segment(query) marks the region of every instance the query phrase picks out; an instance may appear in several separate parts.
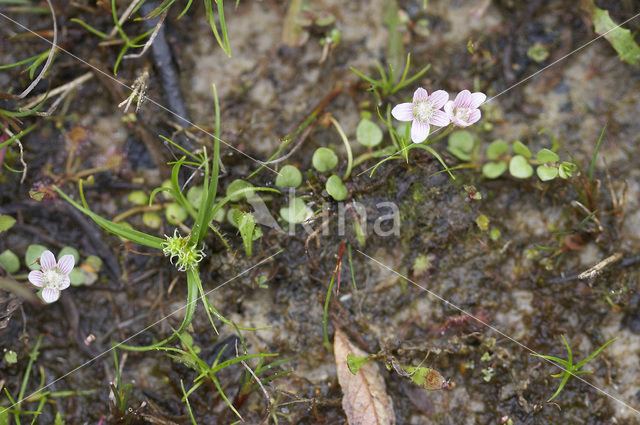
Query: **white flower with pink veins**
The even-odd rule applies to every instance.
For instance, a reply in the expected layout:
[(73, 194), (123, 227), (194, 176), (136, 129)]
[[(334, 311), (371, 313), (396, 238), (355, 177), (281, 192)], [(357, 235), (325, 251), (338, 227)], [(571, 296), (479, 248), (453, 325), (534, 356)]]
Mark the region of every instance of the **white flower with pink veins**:
[(446, 102), (444, 110), (452, 122), (459, 127), (466, 127), (472, 125), (480, 119), (481, 115), (479, 108), (479, 106), (486, 101), (486, 95), (480, 92), (472, 93), (468, 90), (463, 90), (456, 96), (455, 100)]
[(70, 286), (70, 282), (69, 275), (73, 269), (75, 262), (73, 255), (63, 255), (57, 263), (52, 252), (47, 250), (41, 255), (40, 260), (41, 271), (37, 270), (31, 271), (28, 276), (29, 281), (34, 285), (38, 287), (43, 288), (42, 293), (43, 300), (48, 303), (52, 303), (58, 300), (60, 295), (60, 291), (64, 290)]
[(449, 98), (448, 92), (441, 90), (434, 91), (430, 96), (424, 88), (418, 88), (414, 93), (412, 102), (399, 104), (392, 109), (392, 114), (398, 121), (411, 121), (411, 138), (414, 143), (420, 143), (426, 140), (430, 132), (430, 125), (445, 127), (450, 123), (450, 118), (441, 108), (445, 105)]

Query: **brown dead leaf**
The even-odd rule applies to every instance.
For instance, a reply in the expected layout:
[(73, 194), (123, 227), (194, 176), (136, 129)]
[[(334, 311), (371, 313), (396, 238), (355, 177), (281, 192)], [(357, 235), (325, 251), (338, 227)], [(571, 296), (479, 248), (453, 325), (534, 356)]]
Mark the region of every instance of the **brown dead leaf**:
[(343, 332), (336, 328), (334, 339), (334, 351), (338, 380), (343, 392), (342, 405), (350, 425), (395, 425), (396, 421), (392, 400), (386, 392), (386, 386), (377, 364), (373, 361), (368, 362), (361, 367), (356, 375), (351, 374), (347, 362), (347, 354), (359, 357), (367, 356), (368, 354), (351, 343)]

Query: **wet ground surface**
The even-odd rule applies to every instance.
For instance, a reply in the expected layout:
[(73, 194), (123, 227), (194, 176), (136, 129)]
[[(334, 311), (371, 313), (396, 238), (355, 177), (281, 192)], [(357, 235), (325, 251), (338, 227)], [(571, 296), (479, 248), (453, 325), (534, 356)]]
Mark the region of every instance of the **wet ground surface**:
[[(427, 392), (393, 370), (382, 369), (399, 424), (485, 424), (511, 420), (516, 424), (635, 424), (640, 416), (625, 404), (640, 410), (640, 265), (640, 158), (637, 154), (640, 130), (640, 71), (619, 61), (609, 43), (600, 39), (520, 85), (510, 87), (596, 37), (581, 8), (559, 1), (505, 1), (439, 1), (399, 3), (411, 25), (396, 28), (414, 63), (412, 70), (431, 64), (419, 85), (452, 93), (469, 87), (489, 94), (482, 121), (471, 129), (482, 147), (496, 139), (521, 140), (533, 150), (551, 146), (550, 132), (557, 139), (563, 160), (572, 155), (585, 171), (579, 177), (547, 183), (503, 177), (488, 181), (475, 169), (457, 170), (452, 181), (432, 155), (413, 149), (408, 165), (400, 160), (384, 163), (372, 177), (362, 172), (376, 162), (357, 167), (347, 181), (351, 199), (367, 212), (365, 240), (356, 233), (354, 215), (347, 207), (344, 230), (340, 230), (340, 205), (321, 193), (325, 177), (312, 170), (300, 192), (315, 209), (327, 205), (328, 231), (312, 236), (299, 225), (295, 235), (265, 227), (250, 259), (245, 256), (236, 228), (221, 224), (231, 250), (209, 235), (201, 276), (213, 306), (240, 326), (270, 328), (242, 333), (250, 352), (271, 352), (289, 360), (277, 369), (292, 371), (268, 384), (274, 403), (270, 411), (259, 387), (245, 396), (240, 392), (241, 364), (224, 369), (216, 377), (247, 423), (258, 423), (269, 413), (282, 424), (345, 424), (333, 355), (323, 344), (323, 304), (338, 257), (342, 258), (339, 295), (334, 293), (329, 310), (329, 334), (337, 325), (362, 349), (414, 366), (423, 362), (451, 380), (451, 389)], [(133, 124), (116, 106), (129, 92), (98, 74), (79, 87), (51, 118), (25, 118), (23, 125), (38, 123), (36, 130), (22, 139), (29, 168), (25, 182), (5, 168), (0, 175), (0, 212), (17, 218), (16, 226), (0, 236), (0, 252), (8, 248), (22, 256), (29, 244), (38, 243), (56, 251), (68, 244), (77, 248), (82, 256), (98, 255), (106, 262), (96, 284), (67, 289), (59, 302), (48, 306), (26, 302), (11, 312), (7, 326), (0, 330), (1, 348), (18, 352), (17, 364), (0, 363), (0, 379), (15, 398), (36, 339), (44, 335), (26, 394), (36, 390), (42, 376), (50, 391), (95, 391), (57, 398), (45, 407), (38, 423), (52, 423), (56, 411), (70, 423), (118, 422), (109, 409), (109, 383), (116, 379), (112, 354), (94, 356), (179, 309), (186, 300), (185, 278), (156, 253), (109, 235), (60, 200), (31, 201), (28, 190), (63, 179), (64, 171), (106, 167), (85, 190), (90, 208), (109, 219), (132, 207), (126, 197), (133, 189), (154, 190), (168, 174), (169, 167), (157, 167), (158, 158), (171, 159), (171, 152), (156, 135), (172, 136), (171, 116), (147, 102)], [(383, 13), (387, 2), (327, 2), (316, 7), (334, 14), (342, 40), (324, 59), (320, 41), (328, 29), (315, 27), (301, 46), (285, 46), (281, 38), (288, 5), (275, 2), (242, 2), (235, 11), (229, 2), (226, 12), (232, 55), (229, 59), (214, 41), (200, 5), (178, 22), (170, 12), (167, 35), (180, 77), (180, 89), (192, 121), (211, 132), (214, 122), (212, 84), (216, 84), (222, 108), (222, 139), (238, 150), (223, 146), (221, 187), (258, 169), (255, 159), (266, 160), (319, 102), (339, 121), (352, 142), (362, 109), (374, 111), (375, 99), (349, 67), (375, 74), (375, 61), (394, 61)], [(127, 416), (134, 423), (190, 423), (179, 382), (189, 388), (197, 373), (160, 352), (137, 353), (118, 350), (123, 382), (134, 383)], [(106, 71), (111, 70), (118, 48), (103, 47), (69, 18), (78, 17), (107, 32), (112, 25), (108, 11), (67, 5), (56, 10), (65, 36), (61, 46)], [(565, 335), (578, 361), (614, 337), (618, 339), (586, 367), (595, 373), (571, 379), (554, 402), (546, 403), (558, 386), (557, 368), (533, 356), (529, 350), (565, 358), (561, 335)], [(285, 163), (297, 165), (307, 177), (313, 151), (322, 145), (335, 148), (344, 171), (346, 154), (336, 131), (317, 122)], [(190, 331), (204, 361), (212, 364), (224, 343), (235, 344), (235, 329), (222, 325), (216, 335), (200, 305)], [(237, 419), (212, 385), (205, 385), (188, 398), (199, 424), (232, 423)], [(163, 85), (148, 56), (122, 62), (117, 78), (130, 84), (146, 66), (151, 74), (149, 96), (165, 105)], [(68, 82), (91, 69), (61, 52), (39, 93)], [(45, 43), (1, 40), (2, 64), (44, 51)], [(144, 331), (129, 343), (146, 345), (167, 337), (182, 321), (180, 312)], [(397, 233), (382, 236), (374, 231), (378, 217), (387, 213), (380, 202), (397, 204), (401, 224)], [(640, 11), (639, 2), (623, 1), (604, 5), (618, 23)], [(617, 252), (623, 257), (593, 280), (577, 279), (577, 275)], [(27, 75), (4, 71), (0, 76), (2, 91), (27, 87)], [(16, 13), (10, 16), (36, 30), (49, 29), (47, 15)], [(590, 185), (585, 175), (603, 125), (607, 126), (593, 174), (599, 185)], [(526, 55), (535, 41), (547, 47), (550, 56), (539, 64)], [(166, 221), (158, 231), (145, 227), (139, 214), (127, 219), (133, 226), (158, 235), (174, 232)], [(255, 185), (274, 185), (275, 174), (266, 169), (250, 180)], [(392, 105), (408, 100), (415, 87), (410, 86), (384, 100)], [(483, 214), (501, 235), (494, 239), (476, 223)], [(433, 145), (450, 165), (456, 163), (443, 140)], [(275, 216), (285, 200), (273, 196), (265, 203)], [(212, 139), (193, 129), (195, 145), (212, 146)], [(428, 35), (421, 35), (413, 25), (427, 19)], [(22, 30), (4, 22), (3, 38)], [(4, 292), (0, 301), (6, 309), (17, 302)], [(468, 196), (470, 185), (483, 196), (479, 201)], [(492, 329), (464, 315), (459, 308), (491, 325)], [(18, 169), (17, 149), (6, 160)], [(308, 226), (311, 233), (323, 224), (320, 217)], [(65, 191), (77, 195), (76, 185), (66, 182)], [(280, 250), (276, 256), (248, 272), (242, 273)], [(82, 341), (91, 333), (97, 338), (89, 347)], [(355, 156), (366, 151), (354, 141)], [(67, 161), (76, 140), (75, 161)], [(584, 219), (596, 209), (596, 220)], [(350, 246), (351, 262), (343, 249)]]

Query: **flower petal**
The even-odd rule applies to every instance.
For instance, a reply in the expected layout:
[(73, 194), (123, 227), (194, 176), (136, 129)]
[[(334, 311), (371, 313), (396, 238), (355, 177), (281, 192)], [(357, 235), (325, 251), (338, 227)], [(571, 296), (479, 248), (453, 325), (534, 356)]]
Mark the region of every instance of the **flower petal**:
[(38, 287), (43, 287), (43, 283), (42, 281), (43, 275), (41, 271), (35, 270), (30, 272), (28, 276), (28, 280), (34, 285)]
[(433, 92), (429, 98), (433, 104), (435, 109), (441, 109), (446, 103), (449, 99), (449, 95), (446, 91), (442, 90), (438, 90), (434, 92)]
[(486, 98), (486, 94), (479, 92), (477, 92), (470, 95), (470, 107), (473, 108), (478, 108), (481, 104), (485, 102)]
[(455, 100), (455, 106), (459, 106), (468, 107), (471, 101), (471, 94), (469, 90), (464, 90), (460, 92), (459, 92)]
[(481, 116), (481, 111), (478, 109), (474, 109), (470, 114), (469, 121), (469, 125), (473, 124), (479, 120)]
[(412, 113), (413, 103), (402, 103), (397, 105), (393, 108), (391, 112), (393, 117), (400, 121), (410, 121), (414, 118)]
[(411, 128), (411, 138), (414, 143), (420, 143), (424, 141), (428, 137), (430, 130), (430, 125), (427, 123), (423, 123), (417, 120), (413, 120)]
[(472, 124), (470, 123), (465, 121), (456, 116), (451, 116), (451, 120), (456, 126), (464, 128), (465, 127), (467, 127)]
[(65, 277), (62, 284), (60, 285), (59, 290), (63, 290), (68, 288), (70, 285), (70, 279), (67, 277)]
[(44, 288), (42, 292), (42, 297), (45, 302), (50, 303), (57, 301), (60, 295), (60, 291), (56, 289), (50, 288)]
[(453, 116), (453, 113), (454, 101), (448, 100), (444, 107), (445, 114), (446, 113), (449, 117)]
[(419, 100), (426, 100), (429, 96), (427, 91), (423, 88), (418, 88), (414, 93), (413, 97), (413, 101), (414, 103)]
[(72, 270), (74, 266), (75, 262), (75, 260), (73, 255), (68, 254), (61, 257), (57, 265), (59, 270), (66, 275), (68, 275)]
[(438, 111), (435, 111), (433, 116), (430, 121), (430, 124), (442, 127), (449, 125), (450, 121), (449, 115), (445, 112), (440, 110), (436, 110)]
[(40, 263), (42, 271), (45, 271), (55, 267), (56, 265), (56, 261), (55, 257), (51, 251), (47, 250), (45, 251), (44, 251), (40, 258)]

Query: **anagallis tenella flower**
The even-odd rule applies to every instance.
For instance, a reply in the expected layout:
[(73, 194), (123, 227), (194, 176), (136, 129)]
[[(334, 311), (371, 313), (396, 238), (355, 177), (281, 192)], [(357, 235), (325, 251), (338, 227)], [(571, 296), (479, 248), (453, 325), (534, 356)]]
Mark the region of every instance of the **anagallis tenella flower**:
[(433, 125), (441, 127), (447, 126), (450, 122), (449, 116), (441, 109), (447, 102), (449, 98), (448, 93), (442, 90), (436, 90), (430, 96), (424, 88), (418, 88), (414, 93), (412, 102), (399, 104), (392, 109), (392, 114), (398, 121), (411, 121), (411, 138), (414, 143), (420, 143), (426, 140), (430, 132), (430, 126)]
[(468, 90), (463, 90), (456, 96), (455, 100), (446, 102), (444, 110), (452, 122), (459, 127), (466, 127), (472, 125), (480, 119), (481, 115), (479, 107), (486, 99), (486, 95), (480, 92), (472, 93)]
[(35, 270), (30, 272), (27, 279), (35, 286), (42, 288), (42, 297), (45, 302), (52, 303), (58, 300), (60, 295), (60, 291), (64, 290), (70, 286), (70, 282), (69, 275), (73, 269), (75, 262), (73, 255), (63, 255), (57, 263), (53, 253), (47, 250), (41, 255), (40, 260), (41, 270)]

